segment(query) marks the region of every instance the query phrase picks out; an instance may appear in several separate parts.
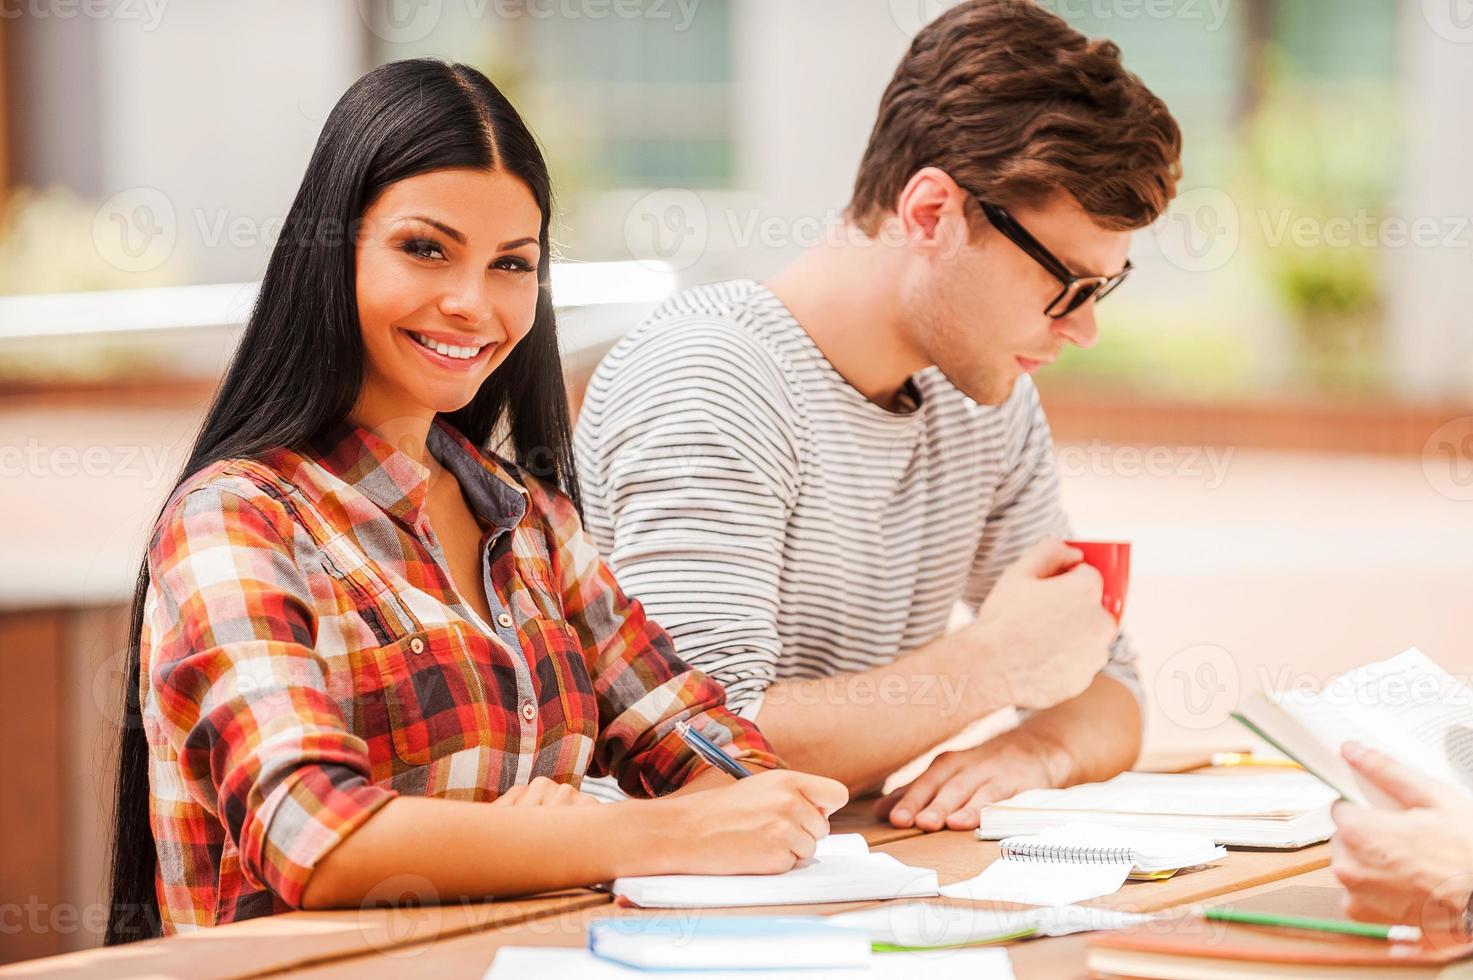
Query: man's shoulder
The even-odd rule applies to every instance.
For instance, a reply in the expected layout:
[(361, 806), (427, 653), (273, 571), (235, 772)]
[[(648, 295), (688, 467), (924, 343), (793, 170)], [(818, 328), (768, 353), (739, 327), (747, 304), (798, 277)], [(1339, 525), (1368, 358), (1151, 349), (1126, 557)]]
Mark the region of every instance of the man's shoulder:
[(664, 301), (610, 350), (595, 372), (589, 391), (594, 397), (630, 383), (644, 388), (682, 383), (694, 379), (709, 385), (734, 384), (777, 391), (788, 388), (792, 374), (789, 359), (781, 346), (780, 328), (764, 300), (765, 290), (752, 280), (738, 280), (692, 287)]

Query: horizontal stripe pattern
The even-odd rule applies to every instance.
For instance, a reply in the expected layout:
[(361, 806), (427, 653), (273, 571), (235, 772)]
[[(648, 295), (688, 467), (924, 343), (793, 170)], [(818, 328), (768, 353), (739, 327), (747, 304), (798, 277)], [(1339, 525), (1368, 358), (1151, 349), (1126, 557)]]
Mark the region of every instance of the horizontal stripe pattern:
[[(615, 346), (599, 366), (587, 389), (576, 436), (588, 531), (625, 587), (670, 634), (682, 658), (726, 684), (730, 703), (755, 718), (764, 690), (776, 680), (820, 677), (872, 668), (925, 644), (944, 632), (956, 602), (979, 606), (1006, 567), (1041, 536), (1071, 533), (1061, 502), (1050, 432), (1033, 381), (1024, 376), (1003, 405), (983, 406), (968, 398), (932, 367), (911, 379), (911, 405), (896, 413), (874, 405), (844, 380), (776, 296), (757, 282), (742, 280), (697, 287), (671, 298)], [(1106, 668), (1140, 697), (1133, 652), (1122, 635)]]

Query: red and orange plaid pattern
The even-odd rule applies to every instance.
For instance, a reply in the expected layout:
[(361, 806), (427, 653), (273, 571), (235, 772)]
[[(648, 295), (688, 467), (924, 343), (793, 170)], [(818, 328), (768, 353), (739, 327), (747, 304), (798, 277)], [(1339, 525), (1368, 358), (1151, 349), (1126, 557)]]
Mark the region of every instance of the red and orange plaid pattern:
[(629, 794), (648, 798), (683, 786), (702, 765), (675, 734), (676, 721), (688, 720), (750, 764), (771, 768), (779, 764), (760, 732), (726, 710), (723, 688), (679, 660), (667, 635), (621, 590), (587, 538), (569, 499), (476, 446), (442, 419), (429, 432), (429, 450), (458, 480), (484, 532), (482, 572), (493, 616), (489, 624), (456, 594), (425, 511), (430, 470), (365, 428), (341, 422), (305, 452), (279, 450), (259, 461), (230, 459), (207, 468), (176, 490), (150, 540), (141, 670), (144, 725), (150, 745), (151, 818), (159, 857), (157, 887), (166, 934), (296, 908), (315, 863), (397, 793), (486, 802), (538, 775), (577, 785), (586, 773), (613, 775)]

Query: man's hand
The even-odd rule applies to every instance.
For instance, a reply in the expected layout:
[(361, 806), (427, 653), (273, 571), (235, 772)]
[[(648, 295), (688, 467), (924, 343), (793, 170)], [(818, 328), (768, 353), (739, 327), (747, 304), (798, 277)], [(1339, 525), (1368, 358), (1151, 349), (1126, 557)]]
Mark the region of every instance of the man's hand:
[(1021, 708), (1045, 709), (1083, 693), (1108, 660), (1109, 645), (1119, 630), (1112, 616), (1102, 608), (1102, 578), (1096, 569), (1082, 563), (1082, 552), (1051, 538), (1032, 546), (1002, 574), (984, 602), (975, 621), (961, 631), (964, 637), (969, 632), (987, 652), (987, 659), (968, 666), (981, 678), (998, 680), (1009, 690), (1011, 703)]
[(1353, 919), (1418, 925), (1429, 930), (1463, 931), (1463, 917), (1473, 890), (1473, 798), (1416, 773), (1382, 753), (1354, 743), (1346, 743), (1342, 755), (1356, 771), (1404, 807), (1400, 810), (1373, 809), (1339, 801), (1331, 811), (1338, 830), (1332, 841), (1332, 871), (1347, 891), (1345, 911)]
[(1064, 785), (1069, 768), (1058, 747), (1020, 729), (998, 735), (974, 749), (939, 754), (923, 774), (909, 784), (885, 796), (876, 804), (875, 815), (897, 827), (913, 827), (930, 832), (944, 828), (969, 831), (978, 827), (980, 807), (1029, 789)]

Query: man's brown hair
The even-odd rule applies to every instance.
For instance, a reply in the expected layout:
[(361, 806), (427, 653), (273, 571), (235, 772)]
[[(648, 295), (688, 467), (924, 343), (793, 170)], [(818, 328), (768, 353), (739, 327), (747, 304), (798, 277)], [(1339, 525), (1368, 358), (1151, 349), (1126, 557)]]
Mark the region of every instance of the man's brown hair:
[(918, 33), (886, 90), (859, 170), (847, 217), (872, 236), (911, 176), (927, 165), (942, 168), (960, 184), (993, 203), (1013, 207), (1039, 204), (1059, 190), (1068, 191), (1100, 227), (1126, 231), (1150, 225), (1166, 208), (1180, 175), (1181, 134), (1164, 103), (1121, 64), (1119, 47), (1107, 40), (1091, 40), (1030, 0), (970, 0), (948, 10)]

